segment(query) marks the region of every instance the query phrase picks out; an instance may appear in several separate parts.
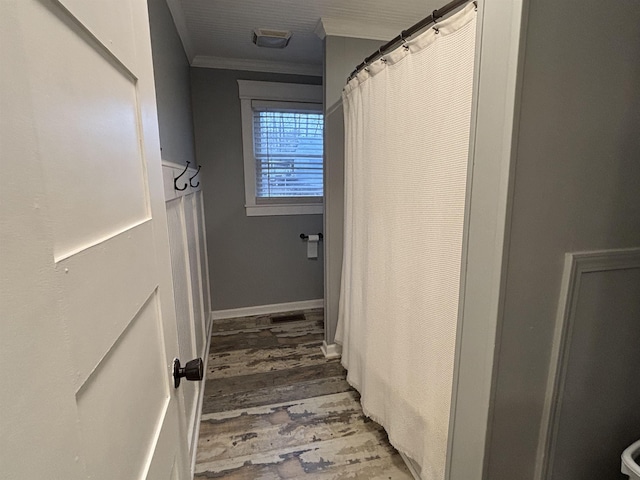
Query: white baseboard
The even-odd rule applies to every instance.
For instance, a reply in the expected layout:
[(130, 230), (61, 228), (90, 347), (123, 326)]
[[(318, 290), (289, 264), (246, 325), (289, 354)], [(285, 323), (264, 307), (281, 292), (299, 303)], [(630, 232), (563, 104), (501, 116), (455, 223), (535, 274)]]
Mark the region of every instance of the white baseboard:
[(205, 373), (200, 387), (198, 403), (195, 419), (196, 423), (194, 427), (193, 440), (193, 449), (191, 461), (191, 478), (194, 477), (195, 472), (197, 449), (202, 413), (207, 370), (210, 345), (211, 343), (211, 339), (213, 320), (211, 313), (210, 314), (206, 330), (207, 334), (207, 338), (202, 355), (204, 363), (204, 371)]
[(276, 304), (247, 307), (232, 309), (211, 311), (212, 319), (217, 320), (251, 316), (258, 315), (262, 315), (308, 309), (321, 308), (324, 306), (324, 299), (315, 299), (313, 300), (309, 300)]
[(422, 478), (419, 471), (419, 467), (417, 463), (412, 460), (403, 453), (399, 452), (401, 457), (408, 468), (412, 475), (415, 480), (422, 480)]
[(327, 359), (331, 359), (340, 358), (342, 351), (342, 347), (336, 343), (332, 344), (328, 344), (324, 340), (321, 349), (322, 352)]

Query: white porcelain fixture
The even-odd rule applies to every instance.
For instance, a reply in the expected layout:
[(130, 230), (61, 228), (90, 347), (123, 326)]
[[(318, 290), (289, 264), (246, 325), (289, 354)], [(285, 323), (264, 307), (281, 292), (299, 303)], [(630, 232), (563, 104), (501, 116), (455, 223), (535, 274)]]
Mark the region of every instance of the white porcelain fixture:
[(621, 457), (622, 459), (621, 472), (629, 476), (630, 480), (640, 480), (640, 466), (637, 461), (640, 461), (640, 439), (624, 450)]

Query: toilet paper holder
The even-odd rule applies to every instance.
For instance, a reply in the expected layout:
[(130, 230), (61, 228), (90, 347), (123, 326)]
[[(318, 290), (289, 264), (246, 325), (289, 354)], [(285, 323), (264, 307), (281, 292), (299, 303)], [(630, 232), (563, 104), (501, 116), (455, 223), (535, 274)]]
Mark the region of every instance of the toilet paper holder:
[[(304, 240), (308, 240), (309, 236), (303, 233), (301, 233), (300, 236), (301, 239)], [(323, 239), (323, 235), (322, 233), (318, 233), (319, 240), (321, 240)]]

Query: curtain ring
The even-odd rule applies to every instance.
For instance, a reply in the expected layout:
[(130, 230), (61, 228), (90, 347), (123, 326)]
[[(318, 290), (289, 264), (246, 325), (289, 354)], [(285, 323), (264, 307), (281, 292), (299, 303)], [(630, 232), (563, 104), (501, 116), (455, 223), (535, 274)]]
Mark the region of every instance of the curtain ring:
[(437, 25), (439, 14), (438, 16), (437, 10), (434, 10), (432, 13), (432, 20), (434, 24), (433, 29), (437, 35), (438, 33), (439, 35), (439, 29)]
[(407, 40), (403, 40), (403, 42), (402, 47), (403, 47), (405, 51), (409, 51), (410, 48), (407, 42), (405, 41)]
[(382, 51), (382, 47), (380, 47), (378, 51), (378, 53), (380, 56), (380, 61), (381, 61), (386, 64), (387, 62), (386, 58), (384, 58)]
[(478, 7), (478, 1), (476, 0), (474, 0), (473, 3), (475, 7), (475, 11), (477, 11)]
[(409, 46), (405, 37), (404, 38), (405, 31), (401, 31), (400, 35), (400, 39), (402, 43), (402, 47), (406, 50), (404, 51), (408, 51), (410, 47)]

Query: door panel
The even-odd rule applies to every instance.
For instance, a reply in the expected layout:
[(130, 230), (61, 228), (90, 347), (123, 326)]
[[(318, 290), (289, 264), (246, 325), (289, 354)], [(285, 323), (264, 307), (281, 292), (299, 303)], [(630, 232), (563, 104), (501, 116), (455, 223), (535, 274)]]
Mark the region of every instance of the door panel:
[(49, 160), (44, 164), (55, 245), (55, 256), (59, 259), (120, 232), (149, 218), (144, 162), (141, 149), (137, 79), (100, 43), (87, 32), (78, 27), (73, 18), (53, 5), (33, 17), (34, 29), (45, 34), (30, 37), (32, 50), (28, 56), (33, 105), (36, 115), (40, 148)]
[[(113, 345), (157, 287), (157, 269), (155, 252), (147, 246), (153, 244), (153, 232), (151, 222), (147, 222), (56, 263), (56, 270), (63, 293), (62, 306), (66, 318), (75, 371), (76, 387), (80, 387)], [(119, 278), (128, 280), (120, 282), (113, 281)], [(107, 296), (97, 292), (110, 292)]]
[(134, 30), (134, 23), (135, 3), (122, 1), (109, 2), (107, 9), (103, 3), (96, 8), (96, 2), (88, 2), (84, 0), (58, 0), (63, 8), (67, 9), (82, 25), (94, 35), (121, 61), (127, 65), (134, 65), (136, 58), (136, 43), (137, 39)]
[[(97, 366), (76, 395), (88, 470), (93, 473), (93, 478), (113, 479), (118, 478), (141, 478), (148, 459), (151, 455), (156, 433), (165, 419), (169, 401), (169, 376), (166, 374), (161, 323), (157, 292), (153, 292), (146, 303), (115, 342), (108, 353)], [(144, 355), (140, 355), (140, 349), (144, 345)], [(115, 391), (123, 393), (114, 396)]]
[[(170, 432), (179, 428), (177, 421), (178, 416), (170, 409), (177, 409), (177, 405), (172, 401), (168, 406), (165, 418), (161, 425), (162, 430), (154, 436), (158, 441), (151, 449), (153, 454), (146, 468), (146, 474), (142, 477), (148, 480), (152, 480), (170, 478), (173, 480), (183, 480), (186, 478), (192, 479), (191, 475), (184, 477), (184, 472), (189, 470), (185, 467), (186, 463), (181, 460), (180, 446), (171, 440)], [(167, 472), (171, 472), (169, 477)]]
[[(73, 0), (19, 0), (3, 3), (2, 36), (2, 60), (11, 66), (2, 72), (2, 123), (3, 166), (5, 147), (17, 174), (2, 180), (3, 201), (11, 206), (2, 210), (2, 245), (3, 315), (0, 355), (3, 365), (19, 362), (18, 352), (27, 357), (9, 389), (1, 393), (2, 407), (14, 405), (10, 418), (1, 415), (3, 473), (12, 478), (189, 479), (187, 429), (180, 390), (174, 389), (171, 377), (173, 358), (179, 355), (159, 146), (147, 10), (145, 0), (115, 0), (108, 3)], [(8, 220), (21, 227), (4, 228)], [(5, 294), (13, 299), (5, 307)], [(22, 284), (15, 279), (23, 277), (29, 282)], [(37, 440), (51, 435), (52, 441)]]

